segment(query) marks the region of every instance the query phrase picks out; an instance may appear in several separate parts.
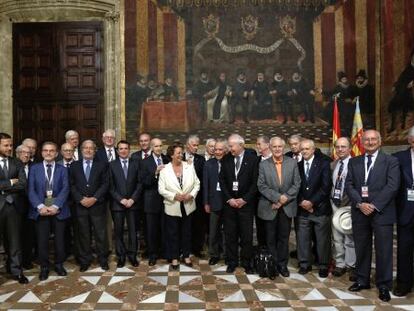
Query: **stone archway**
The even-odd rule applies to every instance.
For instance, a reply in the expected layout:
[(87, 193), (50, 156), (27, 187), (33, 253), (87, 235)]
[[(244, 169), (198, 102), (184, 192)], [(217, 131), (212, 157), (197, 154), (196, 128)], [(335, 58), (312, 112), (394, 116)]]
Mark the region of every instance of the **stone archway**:
[(124, 53), (123, 42), (124, 38), (123, 23), (123, 0), (47, 0), (36, 1), (30, 0), (13, 1), (7, 0), (0, 0), (0, 92), (1, 96), (0, 103), (0, 131), (13, 133), (13, 103), (12, 92), (13, 78), (12, 24), (20, 22), (53, 22), (76, 21), (99, 21), (103, 22), (104, 36), (104, 124), (105, 128), (114, 128), (118, 138), (124, 137), (124, 111)]

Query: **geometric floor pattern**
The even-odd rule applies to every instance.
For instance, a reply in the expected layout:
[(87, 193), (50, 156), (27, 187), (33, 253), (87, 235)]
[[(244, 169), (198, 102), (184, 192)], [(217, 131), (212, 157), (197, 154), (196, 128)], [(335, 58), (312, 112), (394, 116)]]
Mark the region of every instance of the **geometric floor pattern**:
[(195, 260), (193, 269), (180, 264), (180, 271), (171, 271), (166, 261), (160, 261), (155, 267), (149, 267), (144, 259), (137, 268), (128, 265), (123, 268), (116, 268), (115, 258), (111, 256), (110, 271), (104, 271), (99, 267), (92, 268), (86, 272), (80, 273), (78, 268), (71, 260), (65, 264), (68, 271), (68, 277), (58, 277), (52, 271), (48, 280), (41, 283), (38, 279), (38, 268), (26, 271), (31, 283), (23, 286), (5, 278), (3, 272), (0, 277), (0, 310), (235, 310), (315, 310), (320, 311), (343, 310), (358, 310), (362, 311), (379, 310), (414, 310), (414, 294), (401, 298), (393, 296), (389, 304), (378, 300), (376, 288), (358, 293), (351, 293), (346, 290), (350, 284), (346, 275), (340, 278), (330, 276), (326, 279), (319, 278), (316, 269), (304, 276), (296, 273), (297, 269), (293, 265), (289, 267), (292, 275), (288, 278), (278, 277), (274, 280), (262, 279), (256, 275), (247, 275), (239, 267), (234, 274), (227, 274), (222, 262), (215, 266), (209, 266), (207, 260)]

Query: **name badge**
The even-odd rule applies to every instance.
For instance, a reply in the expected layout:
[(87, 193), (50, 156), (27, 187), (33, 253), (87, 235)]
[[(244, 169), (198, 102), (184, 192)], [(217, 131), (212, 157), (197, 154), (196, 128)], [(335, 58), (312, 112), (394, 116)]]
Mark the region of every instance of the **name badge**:
[(216, 191), (221, 191), (220, 183), (218, 181), (217, 184)]
[(334, 194), (333, 198), (336, 199), (341, 199), (341, 191), (340, 189), (336, 189), (334, 190)]
[(53, 191), (51, 190), (47, 190), (46, 193), (46, 197), (48, 198), (52, 198), (53, 194)]
[(410, 201), (414, 201), (414, 190), (412, 189), (407, 189), (407, 200)]
[(232, 190), (234, 191), (238, 191), (238, 183), (239, 185), (238, 181), (234, 181), (233, 184)]
[(361, 189), (361, 197), (363, 198), (367, 198), (369, 197), (368, 186), (362, 186)]

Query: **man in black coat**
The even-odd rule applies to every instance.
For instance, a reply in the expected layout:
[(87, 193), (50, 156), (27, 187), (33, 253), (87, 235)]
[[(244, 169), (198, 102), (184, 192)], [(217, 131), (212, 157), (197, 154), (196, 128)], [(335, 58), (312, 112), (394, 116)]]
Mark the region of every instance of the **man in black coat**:
[(23, 275), (21, 264), (22, 255), (21, 238), (20, 234), (21, 230), (21, 217), (16, 208), (16, 204), (18, 201), (18, 196), (24, 191), (26, 184), (26, 177), (24, 169), (20, 161), (12, 157), (12, 147), (13, 145), (11, 136), (6, 133), (0, 133), (0, 228), (5, 229), (5, 236), (7, 239), (9, 268), (13, 278), (21, 284), (26, 284), (29, 280)]
[(152, 266), (156, 264), (156, 260), (161, 256), (164, 250), (164, 208), (163, 197), (158, 192), (158, 178), (160, 172), (169, 161), (167, 157), (162, 154), (162, 141), (156, 137), (151, 140), (151, 145), (152, 155), (141, 162), (141, 170), (140, 181), (143, 186), (144, 207), (147, 229), (147, 246), (149, 262), (149, 265)]
[(144, 132), (139, 134), (138, 141), (140, 148), (140, 150), (133, 153), (132, 152), (131, 158), (132, 160), (136, 160), (140, 161), (145, 159), (149, 157), (151, 155), (151, 151), (150, 144), (151, 138), (150, 134)]
[(205, 211), (203, 207), (203, 196), (202, 191), (203, 171), (205, 162), (205, 158), (197, 153), (200, 141), (198, 135), (190, 135), (187, 140), (186, 145), (186, 149), (184, 155), (183, 160), (188, 162), (189, 164), (193, 164), (195, 170), (198, 178), (201, 184), (200, 189), (196, 197), (196, 209), (193, 214), (192, 219), (192, 254), (198, 257), (202, 257), (201, 253), (203, 249), (205, 243), (208, 223), (208, 215)]
[[(127, 256), (132, 266), (136, 267), (140, 264), (137, 259), (138, 244), (135, 225), (137, 205), (138, 200), (141, 196), (142, 186), (138, 179), (140, 172), (140, 162), (129, 159), (130, 149), (130, 144), (126, 141), (122, 140), (118, 142), (117, 147), (119, 158), (109, 163), (110, 186), (109, 191), (112, 198), (111, 208), (114, 225), (115, 244), (116, 254), (118, 258), (117, 267), (122, 268), (125, 264)], [(127, 224), (128, 244), (124, 244), (124, 226), (125, 220)]]
[(113, 161), (118, 158), (117, 150), (115, 146), (115, 131), (112, 129), (107, 129), (102, 135), (102, 137), (103, 147), (98, 149), (97, 153), (96, 151), (95, 159), (104, 162), (108, 163)]
[(232, 98), (230, 102), (230, 121), (232, 124), (235, 120), (237, 112), (237, 106), (241, 107), (242, 111), (242, 118), (245, 123), (248, 123), (249, 105), (249, 95), (251, 87), (247, 80), (244, 70), (238, 69), (237, 76), (235, 84), (234, 83)]
[(373, 234), (375, 236), (376, 284), (379, 291), (379, 297), (383, 302), (391, 299), (389, 292), (392, 286), (393, 254), (393, 225), (396, 221), (395, 197), (399, 188), (400, 180), (400, 171), (397, 159), (380, 151), (381, 137), (379, 132), (375, 130), (366, 130), (363, 135), (362, 140), (365, 151), (365, 155), (358, 156), (350, 160), (348, 166), (348, 173), (346, 179), (346, 191), (351, 201), (352, 226), (355, 244), (357, 281), (348, 290), (357, 291), (370, 288), (370, 282)]
[(299, 171), (301, 179), (301, 185), (297, 199), (299, 207), (297, 217), (297, 237), (299, 269), (299, 274), (305, 274), (311, 270), (311, 233), (313, 229), (316, 237), (316, 247), (319, 264), (319, 276), (325, 279), (328, 275), (328, 266), (330, 258), (331, 238), (331, 220), (330, 216), (332, 212), (329, 199), (331, 184), (330, 162), (322, 157), (315, 155), (315, 146), (312, 140), (305, 139), (301, 141), (301, 151), (303, 159), (299, 164)]
[(79, 255), (80, 271), (85, 272), (89, 267), (92, 261), (91, 238), (91, 226), (93, 226), (94, 237), (95, 241), (99, 264), (103, 270), (108, 270), (108, 239), (106, 223), (107, 212), (105, 200), (109, 185), (107, 164), (94, 160), (96, 150), (96, 146), (94, 142), (90, 140), (86, 140), (82, 143), (81, 150), (82, 160), (73, 162), (70, 168), (70, 179), (72, 198), (75, 204), (74, 215), (79, 232)]
[(209, 265), (214, 265), (220, 260), (220, 246), (222, 246), (222, 226), (223, 222), (222, 218), (223, 210), (223, 201), (222, 194), (219, 182), (219, 175), (221, 168), (221, 162), (227, 151), (227, 142), (223, 140), (219, 140), (215, 143), (214, 154), (215, 156), (205, 163), (203, 175), (203, 200), (205, 212), (209, 214), (210, 218), (209, 225), (209, 254), (210, 256)]
[(227, 269), (227, 273), (233, 273), (239, 264), (239, 254), (238, 256), (239, 244), (241, 247), (241, 264), (246, 273), (253, 273), (251, 262), (253, 251), (253, 220), (257, 195), (258, 161), (257, 155), (246, 152), (244, 148), (245, 141), (239, 134), (232, 134), (228, 140), (230, 154), (223, 159), (219, 179), (221, 190), (223, 194), (224, 206), (223, 216), (224, 222), (226, 257), (228, 264)]

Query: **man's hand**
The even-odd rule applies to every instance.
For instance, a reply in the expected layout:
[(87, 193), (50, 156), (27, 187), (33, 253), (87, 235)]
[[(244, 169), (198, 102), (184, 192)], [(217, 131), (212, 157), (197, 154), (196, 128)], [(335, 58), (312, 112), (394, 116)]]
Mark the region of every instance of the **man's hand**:
[(48, 215), (56, 215), (58, 212), (58, 208), (54, 205), (47, 207), (48, 211)]
[(271, 207), (273, 210), (277, 210), (282, 206), (280, 202), (276, 202), (278, 203), (272, 203)]
[(119, 202), (125, 207), (127, 207), (128, 203), (128, 199), (124, 198)]
[(12, 178), (14, 179), (10, 179), (11, 185), (12, 186), (18, 183), (18, 179), (16, 178)]
[(205, 204), (204, 207), (206, 213), (210, 214), (211, 212), (211, 208), (209, 204)]
[(156, 170), (155, 175), (158, 175), (161, 170), (166, 166), (162, 164), (162, 165), (157, 166)]
[(239, 208), (238, 203), (236, 199), (233, 198), (227, 201), (227, 202), (231, 207), (235, 208)]
[(97, 199), (93, 197), (84, 197), (80, 202), (84, 207), (88, 208), (94, 205), (97, 201)]
[(287, 203), (289, 199), (288, 198), (286, 195), (282, 194), (279, 199), (280, 204), (283, 205)]
[(39, 213), (41, 216), (45, 216), (49, 215), (49, 210), (47, 206), (43, 206), (43, 207), (39, 209)]
[(312, 202), (307, 200), (303, 200), (299, 205), (300, 206), (306, 210), (311, 213), (313, 213), (314, 209), (313, 211), (313, 204)]
[(368, 203), (361, 203), (360, 205), (360, 209), (364, 215), (368, 216), (373, 213), (374, 209), (372, 205)]
[(241, 198), (237, 198), (239, 199), (236, 199), (237, 205), (238, 203), (238, 208), (241, 208), (246, 204), (248, 203)]

